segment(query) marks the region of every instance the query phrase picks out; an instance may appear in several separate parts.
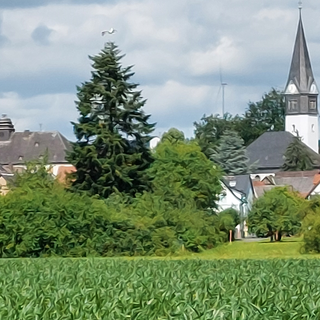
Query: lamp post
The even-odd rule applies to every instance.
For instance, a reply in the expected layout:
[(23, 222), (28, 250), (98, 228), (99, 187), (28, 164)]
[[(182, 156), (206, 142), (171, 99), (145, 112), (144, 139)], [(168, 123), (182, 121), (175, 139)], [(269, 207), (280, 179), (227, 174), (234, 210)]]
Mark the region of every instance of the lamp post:
[(241, 238), (243, 238), (245, 237), (244, 230), (244, 205), (248, 203), (246, 197), (246, 195), (242, 194), (240, 201), (241, 202), (240, 207), (240, 224)]

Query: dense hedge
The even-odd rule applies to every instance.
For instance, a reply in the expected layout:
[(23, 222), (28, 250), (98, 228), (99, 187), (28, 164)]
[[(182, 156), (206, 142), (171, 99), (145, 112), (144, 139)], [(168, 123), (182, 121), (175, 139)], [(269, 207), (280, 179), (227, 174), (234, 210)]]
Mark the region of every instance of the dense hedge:
[(221, 219), (216, 215), (198, 209), (191, 202), (177, 208), (157, 195), (146, 193), (135, 198), (126, 198), (122, 195), (114, 195), (105, 200), (94, 199), (87, 196), (69, 192), (56, 182), (52, 180), (43, 167), (34, 168), (30, 167), (24, 174), (17, 177), (11, 191), (5, 196), (0, 198), (0, 257), (12, 257), (69, 256), (77, 257), (83, 256), (142, 255), (162, 255), (171, 254), (183, 249), (194, 251), (213, 247), (227, 239), (224, 224), (225, 219)]

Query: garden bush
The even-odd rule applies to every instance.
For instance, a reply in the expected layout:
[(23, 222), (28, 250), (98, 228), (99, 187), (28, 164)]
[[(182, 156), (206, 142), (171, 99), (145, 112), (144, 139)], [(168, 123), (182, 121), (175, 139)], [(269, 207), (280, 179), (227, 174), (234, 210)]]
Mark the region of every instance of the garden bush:
[(221, 230), (218, 216), (197, 208), (196, 203), (188, 202), (178, 208), (171, 202), (164, 200), (161, 196), (150, 193), (145, 193), (132, 198), (122, 194), (115, 194), (104, 200), (94, 198), (84, 194), (72, 193), (67, 190), (50, 176), (45, 166), (37, 165), (29, 165), (25, 173), (16, 176), (10, 192), (5, 196), (0, 198), (0, 257), (31, 257), (62, 256), (83, 257), (87, 256), (144, 255), (162, 255), (173, 254), (183, 249), (197, 252), (217, 245), (226, 239), (226, 234)]

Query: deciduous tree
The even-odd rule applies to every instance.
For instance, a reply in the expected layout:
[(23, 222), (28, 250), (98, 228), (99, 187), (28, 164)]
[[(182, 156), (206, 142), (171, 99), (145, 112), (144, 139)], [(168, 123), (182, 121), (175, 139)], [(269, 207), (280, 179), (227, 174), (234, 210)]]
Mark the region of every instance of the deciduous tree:
[(218, 197), (221, 191), (221, 186), (220, 179), (222, 174), (220, 168), (213, 166), (212, 162), (202, 153), (199, 146), (194, 143), (188, 143), (180, 141), (173, 143), (167, 140), (158, 145), (154, 154), (155, 160), (150, 169), (149, 173), (153, 180), (153, 188), (155, 195), (161, 195), (163, 200), (169, 201), (177, 207), (185, 206), (185, 202), (194, 203), (198, 209), (202, 209), (215, 208)]
[(275, 234), (276, 240), (280, 240), (283, 233), (289, 233), (293, 234), (297, 232), (301, 225), (301, 220), (300, 209), (305, 200), (300, 197), (295, 193), (286, 187), (275, 187), (256, 200), (248, 216), (248, 226), (250, 231), (259, 235), (270, 235), (272, 240)]

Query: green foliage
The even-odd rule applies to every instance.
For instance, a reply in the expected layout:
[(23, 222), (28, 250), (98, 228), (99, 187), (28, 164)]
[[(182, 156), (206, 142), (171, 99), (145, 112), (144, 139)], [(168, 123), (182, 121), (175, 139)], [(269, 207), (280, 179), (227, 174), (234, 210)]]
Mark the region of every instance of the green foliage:
[(311, 153), (307, 146), (302, 142), (300, 137), (294, 137), (292, 142), (288, 146), (286, 151), (284, 155), (285, 157), (285, 161), (282, 168), (285, 171), (302, 171), (311, 170), (314, 168), (315, 162)]
[(0, 277), (0, 318), (14, 320), (40, 319), (45, 320), (72, 319), (82, 320), (93, 319), (162, 319), (208, 319), (212, 320), (229, 319), (248, 319), (252, 320), (271, 319), (288, 319), (292, 320), (309, 319), (318, 319), (320, 314), (318, 282), (320, 275), (320, 260), (279, 260), (259, 261), (255, 260), (201, 261), (196, 260), (180, 261), (141, 260), (133, 261), (114, 259), (47, 259), (35, 260), (23, 259), (17, 260), (0, 261), (1, 272)]
[(218, 214), (220, 226), (220, 231), (221, 231), (226, 235), (224, 239), (226, 240), (224, 241), (228, 241), (230, 240), (230, 236), (229, 232), (231, 229), (232, 233), (232, 237), (234, 240), (234, 235), (236, 226), (241, 223), (240, 222), (240, 215), (238, 211), (232, 208), (229, 208), (224, 210)]
[(235, 131), (228, 130), (225, 131), (220, 140), (220, 142), (216, 149), (216, 151), (212, 154), (210, 159), (221, 167), (224, 172), (229, 175), (237, 175), (247, 173), (249, 169), (248, 163), (249, 161), (246, 150), (243, 144), (243, 141)]
[(120, 52), (113, 43), (108, 43), (100, 53), (90, 58), (93, 62), (93, 70), (91, 80), (78, 87), (78, 94), (77, 109), (81, 115), (77, 123), (73, 123), (75, 136), (78, 140), (73, 144), (73, 150), (69, 153), (67, 160), (76, 167), (76, 172), (71, 175), (72, 190), (83, 191), (90, 195), (97, 195), (106, 198), (114, 192), (123, 192), (131, 195), (149, 189), (149, 181), (145, 173), (145, 171), (153, 160), (148, 145), (150, 138), (149, 134), (153, 131), (154, 125), (148, 123), (150, 115), (145, 115), (142, 109), (145, 103), (141, 96), (141, 92), (136, 90), (138, 85), (129, 81), (133, 74), (130, 67), (123, 67), (120, 63), (121, 59)]
[(182, 208), (187, 203), (201, 209), (216, 208), (216, 204), (219, 195), (222, 189), (220, 182), (221, 172), (219, 168), (213, 166), (212, 164), (201, 151), (199, 146), (194, 143), (187, 143), (180, 141), (173, 144), (168, 140), (159, 144), (156, 149), (154, 154), (155, 160), (148, 172), (153, 181), (153, 188), (155, 195), (161, 196), (163, 200), (169, 201), (177, 208)]
[(178, 130), (179, 129), (174, 128), (170, 128), (168, 131), (163, 134), (161, 140), (162, 142), (167, 141), (168, 141), (172, 144), (180, 142), (184, 142), (185, 141), (185, 137), (183, 132)]
[(199, 123), (194, 122), (195, 130), (195, 139), (201, 148), (202, 152), (209, 158), (210, 158), (215, 149), (218, 145), (222, 136), (226, 130), (234, 130), (236, 122), (240, 120), (238, 116), (233, 117), (227, 112), (222, 118), (218, 115), (214, 115), (206, 116), (204, 115)]
[[(215, 214), (209, 215), (207, 211), (197, 208), (197, 203), (202, 205), (202, 199), (197, 201), (191, 199), (181, 198), (180, 206), (173, 200), (173, 195), (169, 196), (167, 201), (162, 194), (142, 193), (133, 198), (119, 193), (111, 195), (107, 200), (98, 200), (84, 194), (72, 193), (66, 190), (56, 181), (52, 177), (44, 165), (34, 164), (28, 164), (26, 171), (15, 178), (12, 189), (6, 196), (0, 197), (0, 257), (29, 257), (64, 256), (83, 257), (87, 256), (142, 255), (165, 255), (177, 253), (181, 250), (187, 250), (197, 252), (204, 249), (213, 247), (226, 240), (225, 232), (220, 227), (219, 219)], [(197, 190), (187, 192), (185, 188), (184, 196), (189, 195), (200, 198), (200, 194)], [(206, 162), (210, 162), (203, 156)]]
[(224, 221), (224, 225), (226, 230), (233, 230), (241, 222), (240, 219), (240, 213), (236, 210), (233, 208), (229, 208), (224, 210), (219, 213), (219, 217), (221, 221)]
[(273, 88), (269, 92), (264, 95), (261, 100), (255, 103), (250, 102), (246, 111), (242, 119), (238, 124), (237, 130), (241, 136), (245, 143), (245, 145), (248, 145), (255, 140), (266, 131), (283, 131), (285, 126), (285, 101), (283, 92), (281, 92)]
[[(113, 212), (118, 212), (118, 214), (113, 215), (113, 219), (119, 220), (126, 220), (129, 225), (133, 225), (140, 231), (139, 240), (139, 249), (136, 245), (135, 252), (141, 255), (150, 254), (163, 255), (172, 254), (182, 249), (197, 252), (203, 249), (214, 247), (225, 240), (225, 234), (219, 228), (219, 218), (215, 215), (210, 215), (205, 211), (196, 209), (193, 203), (187, 202), (178, 208), (174, 206), (171, 202), (163, 200), (162, 196), (148, 193), (144, 193), (143, 195), (139, 195), (128, 204), (123, 205), (124, 200), (120, 197), (106, 201), (108, 208), (113, 207)], [(126, 236), (130, 239), (130, 233)]]
[(303, 240), (304, 244), (302, 250), (309, 253), (320, 253), (320, 196), (316, 196), (310, 200), (305, 203), (301, 210), (301, 215), (303, 218), (302, 228), (303, 236)]
[(247, 221), (250, 232), (256, 233), (258, 235), (267, 235), (272, 236), (275, 234), (279, 236), (277, 240), (281, 240), (281, 235), (284, 233), (294, 234), (298, 232), (301, 226), (301, 217), (300, 215), (301, 209), (304, 204), (305, 200), (300, 197), (295, 193), (291, 191), (286, 187), (275, 187), (256, 200), (253, 205), (252, 209), (249, 213)]
[(200, 122), (195, 122), (195, 137), (202, 150), (209, 159), (219, 143), (224, 133), (228, 130), (236, 131), (243, 140), (246, 147), (266, 131), (284, 131), (285, 115), (285, 103), (283, 93), (274, 89), (272, 89), (263, 96), (261, 100), (255, 103), (250, 102), (243, 116), (233, 115), (226, 113), (222, 118), (217, 115), (203, 116)]

